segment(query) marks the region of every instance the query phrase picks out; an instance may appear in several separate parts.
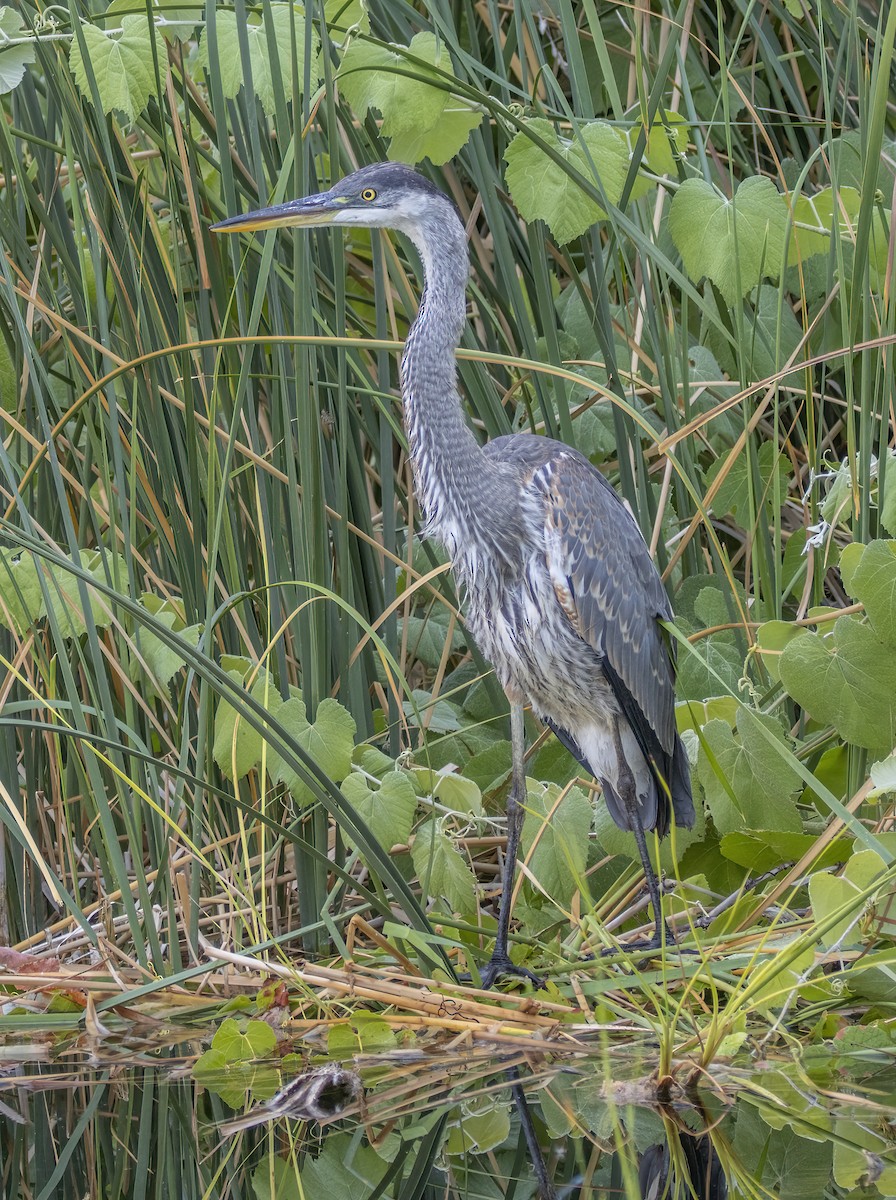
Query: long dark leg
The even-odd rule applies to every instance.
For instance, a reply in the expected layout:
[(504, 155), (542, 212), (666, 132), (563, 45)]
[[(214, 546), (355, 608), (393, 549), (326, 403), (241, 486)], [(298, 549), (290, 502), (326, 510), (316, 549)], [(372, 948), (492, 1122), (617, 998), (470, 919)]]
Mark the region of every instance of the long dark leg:
[(507, 1076), (511, 1084), (511, 1092), (527, 1147), (529, 1158), (537, 1183), (539, 1200), (556, 1200), (556, 1194), (548, 1174), (546, 1162), (537, 1138), (533, 1120), (523, 1088), (519, 1081), (519, 1070), (515, 1066), (507, 1069)]
[(652, 938), (643, 942), (629, 943), (628, 949), (660, 949), (664, 944), (675, 945), (675, 938), (663, 918), (659, 883), (649, 854), (637, 796), (637, 789), (634, 775), (625, 758), (617, 721), (614, 730), (619, 767), (618, 792), (625, 806), (642, 863), (649, 894), (654, 912), (655, 932)]
[(497, 979), (506, 974), (512, 974), (528, 978), (539, 987), (543, 986), (543, 981), (527, 969), (514, 964), (509, 957), (508, 948), (510, 915), (516, 862), (526, 796), (525, 775), (525, 732), (523, 707), (519, 705), (511, 705), (512, 776), (507, 805), (507, 841), (503, 870), (497, 935), (493, 956), (480, 972), (483, 988), (490, 988)]

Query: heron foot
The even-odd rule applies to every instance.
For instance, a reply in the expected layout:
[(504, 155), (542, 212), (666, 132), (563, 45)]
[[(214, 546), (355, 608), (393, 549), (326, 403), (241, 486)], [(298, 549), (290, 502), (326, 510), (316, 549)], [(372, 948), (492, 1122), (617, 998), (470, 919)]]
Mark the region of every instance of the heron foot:
[(545, 980), (526, 968), (514, 963), (506, 953), (495, 953), (489, 961), (480, 971), (480, 977), (483, 989), (490, 990), (498, 979), (508, 975), (513, 975), (529, 980), (537, 990), (545, 989)]

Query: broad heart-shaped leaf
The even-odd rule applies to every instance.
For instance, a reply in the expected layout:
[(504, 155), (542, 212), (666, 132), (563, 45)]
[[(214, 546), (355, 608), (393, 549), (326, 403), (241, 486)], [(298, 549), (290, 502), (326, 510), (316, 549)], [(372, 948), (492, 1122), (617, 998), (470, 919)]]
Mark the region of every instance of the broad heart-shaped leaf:
[[(527, 857), (531, 873), (549, 898), (560, 908), (568, 907), (570, 900), (583, 884), (593, 813), (591, 802), (580, 788), (571, 786), (557, 805), (562, 789), (556, 784), (545, 785), (529, 780), (527, 784), (526, 812), (521, 838), (522, 853)], [(538, 840), (530, 858), (528, 853), (537, 836)]]
[(435, 819), (425, 822), (418, 828), (411, 851), (415, 871), (425, 895), (437, 900), (447, 900), (451, 910), (471, 919), (475, 912), (475, 879), (467, 862), (442, 831), (440, 822)]
[[(377, 1186), (389, 1168), (389, 1164), (366, 1145), (360, 1144), (348, 1134), (339, 1133), (326, 1138), (321, 1153), (315, 1158), (306, 1155), (301, 1168), (301, 1189), (294, 1192), (278, 1188), (258, 1193), (259, 1200), (291, 1200), (294, 1195), (296, 1200), (365, 1200), (377, 1190)], [(391, 1189), (384, 1196), (394, 1195)]]
[[(240, 779), (256, 766), (261, 759), (263, 743), (262, 735), (226, 701), (221, 700), (216, 708), (214, 724), (213, 757), (223, 774), (231, 780)], [(260, 671), (250, 690), (252, 698), (262, 703), (282, 702), (276, 690), (265, 671)], [(227, 672), (237, 683), (242, 684), (245, 677), (245, 670), (231, 670)]]
[(473, 780), (460, 775), (454, 770), (435, 771), (427, 768), (419, 768), (414, 771), (414, 779), (418, 787), (429, 794), (442, 805), (456, 813), (471, 814), (479, 817), (482, 813), (482, 796), (479, 787)]
[(756, 176), (743, 180), (732, 200), (728, 200), (703, 179), (686, 179), (675, 195), (669, 213), (669, 232), (690, 277), (696, 281), (705, 276), (712, 280), (728, 303), (733, 304), (766, 277), (777, 280), (784, 265), (784, 247), (789, 215), (786, 202), (769, 178)]
[(412, 783), (405, 773), (395, 770), (387, 773), (383, 778), (378, 789), (373, 790), (363, 775), (357, 771), (348, 775), (342, 782), (342, 793), (356, 811), (359, 817), (382, 847), (388, 851), (392, 846), (407, 843), (409, 839), (417, 803), (417, 797)]
[(268, 1056), (276, 1045), (276, 1034), (267, 1022), (250, 1019), (242, 1029), (238, 1021), (232, 1018), (226, 1018), (220, 1025), (212, 1040), (212, 1048), (221, 1052), (226, 1062), (235, 1062), (259, 1059)]
[(847, 614), (836, 621), (833, 632), (824, 635), (807, 632), (786, 645), (779, 662), (780, 679), (790, 696), (818, 722), (832, 725), (847, 742), (873, 750), (881, 757), (891, 750), (896, 732), (896, 653), (878, 640), (871, 626)]
[[(350, 773), (356, 725), (350, 713), (335, 699), (327, 698), (320, 702), (314, 723), (309, 725), (305, 716), (304, 704), (295, 695), (272, 711), (278, 723), (283, 724), (324, 774), (338, 784)], [(270, 752), (267, 771), (275, 778), (284, 783), (292, 794), (295, 804), (301, 806), (313, 803), (314, 796), (299, 774), (290, 767), (275, 750)]]
[[(794, 801), (794, 794), (801, 785), (800, 776), (787, 760), (788, 746), (781, 728), (774, 719), (741, 705), (737, 715), (736, 732), (724, 721), (712, 720), (703, 729), (706, 748), (701, 744), (698, 762), (698, 773), (716, 829), (721, 834), (747, 829), (777, 830), (802, 832), (802, 823)], [(761, 726), (768, 730), (782, 747), (780, 753), (762, 731)], [(715, 767), (711, 761), (707, 749), (715, 759)], [(729, 793), (729, 787), (734, 796), (734, 803)]]
[[(896, 451), (889, 451), (880, 458), (878, 466), (878, 487), (879, 519), (884, 531), (892, 537), (896, 537)], [(883, 488), (883, 501), (880, 503), (881, 488)]]
[(370, 20), (367, 10), (367, 0), (325, 0), (324, 15), (330, 41), (334, 44), (341, 45), (343, 40), (340, 36), (342, 31), (351, 29), (356, 26), (363, 32), (369, 32)]
[[(185, 665), (185, 656), (172, 648), (149, 629), (140, 629), (135, 639), (142, 657), (150, 671), (154, 682), (165, 688), (177, 671)], [(186, 628), (171, 609), (162, 609), (155, 613), (155, 619), (173, 632), (178, 625), (178, 636), (184, 640), (185, 648), (196, 648), (202, 627), (198, 624)], [(135, 683), (145, 678), (143, 666), (138, 658), (132, 657), (129, 664), (129, 676)]]
[[(185, 41), (191, 38), (196, 25), (202, 18), (201, 8), (184, 6), (182, 0), (151, 0), (152, 17), (163, 20), (159, 28), (162, 33), (173, 40)], [(106, 29), (119, 22), (119, 14), (134, 13), (134, 0), (112, 0), (102, 15), (102, 26)], [(164, 22), (177, 22), (170, 26)]]
[(122, 34), (105, 33), (92, 24), (82, 24), (80, 28), (89, 61), (85, 62), (78, 37), (73, 38), (70, 48), (69, 63), (80, 92), (92, 99), (91, 77), (94, 81), (102, 110), (107, 114), (117, 109), (130, 121), (134, 121), (156, 90), (156, 61), (163, 71), (167, 56), (163, 38), (156, 28), (148, 23), (146, 16), (133, 14), (122, 18)]
[[(862, 603), (876, 635), (886, 645), (896, 648), (896, 541), (876, 540), (864, 546), (857, 543), (849, 544), (842, 552), (840, 566), (844, 585), (851, 597)], [(896, 471), (892, 483), (896, 486)]]
[[(253, 87), (266, 113), (273, 113), (276, 107), (277, 90), (281, 89), (285, 101), (291, 101), (293, 94), (293, 79), (300, 94), (305, 84), (306, 29), (302, 6), (274, 2), (268, 9), (269, 16), (257, 24), (247, 24), (245, 29)], [(240, 30), (236, 14), (229, 10), (217, 9), (215, 17), (215, 31), (217, 46), (217, 63), (210, 64), (208, 31), (203, 31), (197, 63), (208, 70), (218, 70), (224, 97), (234, 99), (244, 82), (244, 71), (240, 43)], [(318, 57), (320, 45), (319, 36), (315, 29), (311, 36), (311, 84), (315, 85), (319, 78)], [(275, 79), (273, 65), (272, 46), (279, 69), (279, 83)]]
[[(557, 242), (565, 243), (580, 235), (606, 214), (598, 204), (583, 192), (579, 184), (531, 139), (530, 132), (550, 145), (572, 167), (588, 179), (594, 179), (597, 173), (609, 204), (617, 204), (621, 197), (632, 159), (625, 136), (606, 122), (597, 121), (579, 126), (577, 137), (571, 140), (561, 139), (550, 122), (541, 118), (526, 122), (526, 128), (515, 136), (505, 152), (506, 180), (514, 203), (525, 221), (545, 220)], [(633, 200), (650, 189), (650, 181), (638, 178), (631, 194)]]
[[(817, 838), (814, 834), (770, 830), (749, 829), (725, 834), (720, 841), (722, 853), (727, 859), (756, 873), (765, 872), (783, 863), (798, 860), (815, 844)], [(850, 842), (840, 839), (827, 847), (820, 856), (813, 861), (813, 869), (819, 869), (841, 861), (847, 852), (844, 848)]]
[(788, 252), (788, 265), (793, 265), (816, 254), (826, 254), (830, 251), (832, 230), (838, 226), (842, 237), (853, 237), (860, 206), (860, 197), (856, 188), (840, 187), (836, 193), (829, 187), (812, 196), (800, 195), (793, 204), (793, 224)]
[(0, 12), (0, 94), (8, 93), (15, 89), (23, 79), (26, 66), (35, 60), (35, 50), (32, 44), (11, 45), (5, 44), (7, 40), (21, 37), (27, 33), (18, 13), (10, 7), (1, 7)]
[[(57, 621), (63, 637), (78, 637), (86, 633), (87, 623), (80, 582), (74, 574), (45, 560), (39, 560), (37, 567), (45, 582), (47, 608)], [(108, 599), (98, 590), (86, 584), (86, 588), (92, 621), (97, 628), (102, 628), (110, 624), (112, 617)], [(102, 558), (98, 553), (80, 552), (80, 566), (85, 569), (96, 579), (106, 583), (107, 577)], [(117, 570), (119, 578), (126, 578), (126, 569), (121, 561)], [(116, 570), (110, 560), (110, 573), (115, 574)]]
[[(751, 519), (751, 494), (753, 499), (752, 510), (753, 517), (764, 509), (769, 512), (774, 512), (776, 496), (779, 509), (787, 494), (786, 479), (788, 468), (788, 461), (785, 455), (779, 453), (776, 443), (766, 441), (759, 447), (757, 467), (758, 479), (758, 493), (754, 494), (754, 481), (751, 466), (745, 454), (738, 454), (720, 486), (713, 502), (713, 510), (720, 515), (731, 513), (743, 524)], [(708, 472), (708, 482), (712, 482), (727, 461), (719, 459)]]
[(11, 550), (0, 550), (0, 623), (19, 636), (45, 612), (44, 601), (39, 582), (34, 556), (25, 551)]
[(344, 55), (339, 73), (340, 90), (358, 116), (363, 116), (371, 108), (378, 110), (383, 118), (381, 133), (391, 139), (388, 158), (413, 164), (427, 156), (437, 166), (452, 158), (466, 142), (472, 129), (480, 123), (483, 115), (440, 86), (454, 74), (447, 48), (433, 33), (424, 32), (415, 35), (406, 52), (427, 65), (410, 61), (408, 56), (356, 39)]
[(456, 1119), (449, 1122), (448, 1136), (443, 1151), (449, 1155), (467, 1155), (474, 1153), (485, 1154), (503, 1144), (510, 1134), (510, 1107), (508, 1101), (492, 1096), (483, 1096), (464, 1103), (455, 1110)]

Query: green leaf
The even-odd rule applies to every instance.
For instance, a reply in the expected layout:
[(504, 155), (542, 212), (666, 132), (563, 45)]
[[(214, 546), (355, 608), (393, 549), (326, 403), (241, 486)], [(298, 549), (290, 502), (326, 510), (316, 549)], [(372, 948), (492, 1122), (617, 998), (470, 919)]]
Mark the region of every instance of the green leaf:
[[(350, 713), (336, 699), (326, 698), (319, 704), (314, 724), (307, 723), (304, 706), (298, 696), (293, 696), (273, 712), (276, 720), (288, 730), (324, 774), (338, 784), (350, 774), (356, 724)], [(276, 751), (271, 751), (267, 767), (272, 777), (284, 783), (299, 806), (312, 803), (315, 798), (298, 772), (294, 771)]]
[(878, 469), (879, 487), (878, 496), (883, 495), (883, 501), (880, 505), (879, 514), (880, 523), (885, 531), (892, 537), (896, 537), (896, 452), (888, 451), (880, 460)]
[(789, 622), (775, 620), (767, 622), (760, 626), (756, 634), (756, 647), (762, 663), (775, 683), (780, 681), (779, 663), (781, 655), (785, 647), (796, 638), (802, 635), (804, 631), (801, 627)]
[(316, 1158), (306, 1157), (301, 1168), (301, 1194), (305, 1200), (328, 1197), (334, 1200), (367, 1200), (389, 1168), (388, 1164), (372, 1150), (347, 1134), (337, 1134), (327, 1138), (320, 1153)]
[(369, 1053), (380, 1053), (394, 1049), (397, 1045), (395, 1032), (383, 1018), (371, 1013), (360, 1010), (351, 1017), (351, 1024), (357, 1032), (362, 1051)]
[(689, 127), (686, 118), (677, 112), (666, 111), (658, 114), (648, 135), (645, 159), (651, 171), (659, 175), (674, 174), (676, 170), (675, 153), (682, 155), (688, 150)]
[(358, 27), (361, 32), (368, 32), (370, 23), (369, 15), (366, 9), (366, 0), (326, 0), (324, 8), (324, 16), (331, 42), (337, 45), (342, 44), (338, 35), (340, 31)]
[[(802, 831), (802, 823), (794, 801), (794, 796), (801, 783), (800, 776), (787, 760), (789, 748), (782, 729), (773, 718), (741, 706), (737, 714), (736, 732), (723, 720), (711, 720), (703, 729), (706, 748), (701, 745), (698, 763), (698, 773), (716, 829), (722, 834), (747, 829)], [(777, 751), (760, 729), (760, 725), (767, 729), (781, 745), (783, 753)], [(711, 761), (706, 749), (715, 758), (715, 767)], [(729, 794), (729, 787), (734, 796), (734, 803)]]
[(423, 823), (417, 830), (411, 851), (415, 872), (426, 895), (437, 900), (442, 899), (447, 900), (451, 910), (471, 919), (475, 912), (475, 880), (468, 863), (442, 831), (440, 822), (434, 819)]
[[(224, 775), (233, 781), (242, 778), (259, 763), (262, 755), (263, 738), (228, 701), (221, 700), (216, 709), (214, 723), (213, 758)], [(266, 672), (261, 671), (250, 689), (251, 696), (261, 703), (281, 700), (275, 689), (268, 680)], [(227, 672), (237, 683), (243, 684), (246, 672), (238, 670)]]
[[(153, 18), (159, 22), (158, 28), (163, 35), (173, 40), (184, 41), (191, 39), (195, 26), (201, 21), (201, 10), (197, 7), (183, 7), (183, 0), (150, 0)], [(120, 14), (134, 13), (134, 0), (112, 0), (102, 15), (102, 28), (107, 28), (112, 22), (112, 18), (118, 19)], [(178, 25), (173, 28), (165, 23), (177, 21)]]
[[(411, 615), (398, 621), (399, 635), (407, 638), (408, 651), (427, 667), (435, 671), (441, 665), (446, 649), (447, 628), (438, 620), (431, 617), (425, 618)], [(459, 653), (463, 650), (465, 644), (462, 631), (455, 626), (448, 651), (451, 655)]]
[[(776, 491), (779, 501), (784, 501), (787, 493), (786, 481), (789, 465), (785, 455), (779, 453), (776, 443), (767, 440), (760, 445), (757, 457), (758, 495), (754, 491), (754, 478), (749, 456), (745, 454), (738, 454), (720, 486), (713, 503), (713, 511), (720, 516), (730, 512), (743, 525), (755, 518), (755, 514), (763, 510), (774, 512)], [(712, 482), (726, 463), (720, 458), (707, 473), (707, 481)]]
[(407, 53), (424, 62), (412, 62), (406, 56), (361, 40), (354, 40), (344, 56), (339, 71), (340, 89), (356, 114), (363, 117), (371, 107), (383, 114), (382, 135), (390, 139), (389, 159), (415, 164), (427, 156), (436, 165), (442, 165), (455, 155), (466, 142), (472, 129), (481, 122), (482, 114), (434, 82), (455, 78), (445, 43), (427, 31), (414, 36), (407, 49)]
[(363, 775), (357, 772), (347, 775), (342, 784), (342, 791), (378, 843), (386, 850), (397, 844), (406, 845), (409, 841), (417, 804), (417, 797), (412, 783), (404, 772), (395, 770), (385, 774), (378, 789), (373, 790)]
[(859, 192), (855, 188), (840, 187), (836, 193), (829, 187), (812, 196), (800, 195), (793, 204), (793, 227), (788, 252), (788, 264), (793, 265), (817, 254), (826, 254), (830, 251), (832, 230), (837, 226), (842, 237), (853, 237), (860, 206)]
[(482, 795), (478, 786), (473, 780), (460, 775), (454, 770), (433, 771), (426, 768), (419, 768), (414, 771), (415, 780), (420, 788), (453, 812), (480, 816), (482, 812)]
[[(545, 220), (558, 243), (566, 243), (583, 233), (607, 213), (584, 192), (565, 170), (542, 150), (529, 136), (530, 131), (547, 143), (572, 167), (587, 178), (594, 179), (597, 174), (608, 202), (615, 205), (620, 200), (632, 158), (626, 140), (615, 128), (605, 122), (598, 121), (580, 126), (577, 139), (572, 140), (560, 139), (550, 122), (541, 118), (526, 122), (526, 128), (514, 137), (505, 154), (507, 184), (514, 202), (524, 221)], [(633, 200), (650, 188), (649, 180), (639, 179), (632, 192)]]
[(732, 200), (728, 200), (710, 184), (701, 179), (688, 179), (681, 185), (672, 202), (669, 215), (669, 232), (690, 277), (696, 281), (703, 277), (711, 278), (730, 305), (757, 285), (762, 277), (777, 279), (784, 264), (784, 246), (789, 216), (786, 203), (769, 178), (754, 176), (743, 180)]
[[(166, 688), (175, 673), (185, 665), (185, 655), (172, 648), (149, 629), (140, 628), (135, 639), (142, 659), (152, 676), (153, 682), (161, 688)], [(155, 619), (173, 632), (179, 626), (178, 635), (184, 642), (185, 649), (197, 647), (202, 628), (199, 623), (183, 629), (183, 623), (171, 608), (161, 608), (155, 614)], [(144, 678), (144, 667), (140, 660), (132, 655), (128, 668), (129, 677), (137, 683)]]
[(458, 1119), (450, 1121), (448, 1135), (444, 1149), (447, 1155), (484, 1154), (502, 1145), (510, 1135), (510, 1118), (509, 1103), (489, 1097), (483, 1098), (463, 1104), (458, 1111)]
[[(42, 559), (35, 559), (35, 584), (38, 571), (43, 579), (46, 592), (46, 610), (41, 596), (40, 611), (47, 611), (55, 617), (64, 638), (81, 637), (87, 630), (87, 620), (82, 598), (82, 581), (69, 570)], [(85, 582), (92, 623), (99, 629), (109, 625), (112, 619), (109, 601), (103, 594)], [(97, 553), (79, 553), (79, 565), (97, 579), (107, 583), (107, 576), (101, 556)], [(34, 594), (30, 587), (30, 573), (26, 571), (21, 578), (29, 587), (28, 593), (23, 592), (24, 606), (32, 613)]]
[(858, 920), (867, 902), (859, 899), (859, 889), (846, 878), (822, 874), (813, 874), (809, 881), (809, 894), (816, 926), (845, 906), (849, 906), (846, 915), (834, 925), (818, 936), (826, 949), (838, 943), (849, 945), (857, 943), (862, 939)]
[(891, 754), (887, 758), (873, 764), (870, 769), (870, 776), (877, 793), (896, 792), (896, 754)]
[(156, 60), (164, 71), (167, 56), (163, 38), (145, 16), (136, 14), (122, 17), (121, 34), (105, 33), (93, 24), (81, 24), (81, 30), (89, 61), (85, 63), (78, 38), (73, 39), (70, 47), (69, 64), (79, 89), (87, 98), (92, 98), (91, 77), (95, 82), (101, 108), (106, 114), (118, 109), (130, 121), (134, 121), (156, 90), (156, 78), (153, 45), (154, 40)]
[(20, 637), (45, 611), (43, 595), (41, 590), (34, 556), (25, 551), (11, 550), (0, 550), (0, 622)]
[[(291, 101), (294, 81), (300, 96), (304, 88), (306, 40), (304, 10), (298, 5), (275, 3), (268, 8), (268, 14), (259, 26), (248, 26), (248, 36), (253, 86), (264, 110), (269, 115), (275, 112), (277, 89), (280, 88), (285, 100)], [(311, 51), (312, 61), (310, 80), (312, 86), (316, 85), (320, 77), (317, 61), (320, 47), (319, 35), (313, 29), (311, 37)], [(279, 69), (279, 81), (275, 80), (271, 47), (268, 40), (271, 35)]]
[[(270, 4), (266, 18), (257, 24), (248, 23), (244, 28), (248, 49), (253, 88), (265, 112), (269, 114), (275, 112), (278, 88), (287, 102), (292, 100), (294, 79), (300, 95), (304, 87), (306, 38), (305, 19), (302, 7), (286, 3)], [(235, 98), (244, 83), (243, 62), (240, 44), (240, 30), (236, 14), (229, 10), (218, 9), (215, 16), (215, 30), (217, 46), (217, 63), (210, 63), (208, 31), (203, 31), (196, 63), (208, 71), (217, 70), (224, 95), (227, 99)], [(310, 70), (310, 81), (314, 86), (321, 76), (318, 63), (320, 39), (315, 29), (311, 36), (312, 64)], [(279, 68), (279, 83), (275, 83), (274, 60)], [(273, 58), (269, 38), (273, 45)]]
[(822, 725), (831, 724), (847, 742), (885, 754), (892, 747), (896, 730), (896, 655), (881, 643), (870, 626), (851, 616), (842, 616), (836, 621), (832, 634), (806, 633), (786, 645), (779, 662), (781, 681), (792, 698)]
[(853, 543), (845, 547), (841, 555), (840, 566), (844, 585), (852, 598), (862, 603), (876, 635), (886, 645), (896, 648), (896, 541), (877, 540), (865, 545)]
[(17, 45), (7, 45), (8, 39), (17, 39), (28, 34), (19, 14), (9, 7), (1, 7), (0, 12), (0, 95), (13, 91), (21, 82), (24, 77), (26, 66), (35, 60), (35, 48), (32, 42)]
[[(530, 870), (542, 889), (559, 908), (567, 908), (572, 897), (583, 885), (593, 814), (592, 803), (581, 789), (574, 786), (569, 789), (557, 805), (562, 789), (556, 784), (539, 784), (528, 780), (526, 811), (521, 837), (522, 852), (528, 859)], [(529, 858), (529, 852), (537, 837), (537, 843)]]
[[(765, 872), (785, 862), (798, 861), (818, 841), (814, 834), (790, 832), (779, 830), (748, 830), (725, 833), (720, 842), (723, 855), (729, 860), (748, 869), (754, 874)], [(844, 840), (840, 839), (826, 848), (820, 856), (813, 861), (813, 871), (841, 861), (847, 852), (844, 848)]]
[[(231, 9), (216, 9), (214, 18), (217, 60), (213, 67), (218, 76), (224, 97), (229, 100), (235, 98), (243, 84), (243, 70), (236, 14)], [(209, 58), (209, 38), (207, 27), (202, 34), (196, 62), (197, 66), (211, 72), (213, 68)]]

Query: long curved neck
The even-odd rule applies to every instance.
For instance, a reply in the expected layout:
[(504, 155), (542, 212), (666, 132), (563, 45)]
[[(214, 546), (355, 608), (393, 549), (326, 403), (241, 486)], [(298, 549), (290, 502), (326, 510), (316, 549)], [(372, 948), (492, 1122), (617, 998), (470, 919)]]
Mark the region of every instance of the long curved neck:
[(466, 421), (457, 387), (455, 354), (466, 320), (466, 288), (469, 270), (469, 260), (464, 227), (447, 198), (441, 213), (420, 218), (406, 229), (420, 252), (424, 273), (424, 287), (417, 316), (409, 332), (400, 369), (405, 419), (419, 500), (432, 534), (451, 545), (473, 518), (474, 500), (485, 471), (484, 455)]

